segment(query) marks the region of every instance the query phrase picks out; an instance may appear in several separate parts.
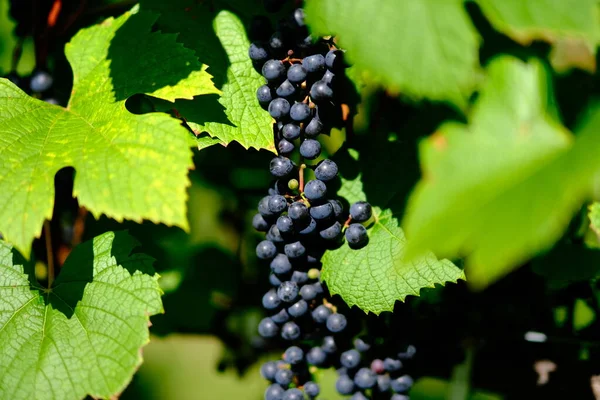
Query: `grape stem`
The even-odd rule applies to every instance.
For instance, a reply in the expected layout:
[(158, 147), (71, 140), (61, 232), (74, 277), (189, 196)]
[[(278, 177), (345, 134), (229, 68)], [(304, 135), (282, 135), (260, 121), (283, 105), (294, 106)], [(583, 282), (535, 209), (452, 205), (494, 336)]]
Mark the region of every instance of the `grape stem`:
[(299, 192), (302, 193), (304, 192), (304, 171), (306, 168), (306, 164), (302, 163), (299, 169)]
[(344, 229), (348, 227), (350, 224), (352, 220), (352, 218), (350, 215), (347, 220), (344, 223), (343, 227)]
[(45, 219), (44, 224), (44, 233), (46, 249), (47, 256), (48, 272), (48, 289), (50, 289), (53, 283), (54, 279), (54, 255), (52, 245), (52, 241), (50, 227), (50, 221)]

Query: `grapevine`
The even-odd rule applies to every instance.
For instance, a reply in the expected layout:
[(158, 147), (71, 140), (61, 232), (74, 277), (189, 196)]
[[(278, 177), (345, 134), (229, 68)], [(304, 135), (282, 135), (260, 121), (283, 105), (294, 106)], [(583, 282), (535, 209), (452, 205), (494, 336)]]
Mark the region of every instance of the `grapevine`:
[(341, 400), (476, 399), (600, 399), (600, 189), (599, 21), (597, 1), (415, 0), (0, 0), (0, 400), (158, 399)]

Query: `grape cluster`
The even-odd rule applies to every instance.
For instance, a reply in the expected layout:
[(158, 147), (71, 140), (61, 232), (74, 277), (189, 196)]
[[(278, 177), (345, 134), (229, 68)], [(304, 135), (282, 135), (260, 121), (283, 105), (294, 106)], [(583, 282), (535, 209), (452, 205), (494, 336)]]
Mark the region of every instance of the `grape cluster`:
[[(353, 249), (360, 249), (368, 244), (369, 238), (365, 227), (373, 218), (372, 206), (363, 200), (344, 208), (343, 200), (335, 197), (336, 185), (339, 181), (337, 163), (323, 157), (319, 136), (326, 134), (342, 119), (339, 83), (345, 69), (344, 54), (331, 39), (313, 39), (305, 25), (303, 9), (297, 8), (273, 30), (269, 18), (256, 17), (249, 28), (252, 40), (248, 55), (267, 82), (257, 90), (258, 103), (274, 118), (274, 134), (278, 155), (270, 161), (270, 172), (275, 180), (267, 195), (259, 201), (258, 212), (253, 219), (253, 227), (267, 236), (256, 248), (257, 257), (270, 266), (270, 281), (272, 288), (262, 297), (262, 304), (269, 316), (260, 321), (258, 331), (263, 338), (281, 342), (287, 347), (280, 360), (264, 363), (260, 374), (271, 383), (265, 393), (265, 400), (315, 399), (320, 393), (319, 385), (313, 381), (312, 374), (316, 368), (336, 368), (340, 374), (335, 388), (343, 395), (353, 395), (353, 399), (375, 398), (401, 400), (413, 381), (408, 375), (399, 375), (402, 365), (400, 358), (386, 358), (381, 369), (373, 369), (371, 364), (379, 365), (370, 346), (362, 339), (352, 340), (361, 328), (358, 318), (353, 317), (345, 304), (338, 304), (331, 298), (325, 284), (320, 281), (321, 258), (326, 250), (346, 245)], [(285, 4), (285, 0), (265, 0), (265, 9), (271, 12), (279, 11)]]
[(56, 105), (60, 103), (52, 96), (53, 82), (52, 75), (43, 69), (39, 69), (34, 71), (31, 75), (23, 77), (20, 76), (14, 72), (9, 73), (4, 77), (7, 79), (30, 95), (39, 98), (48, 103)]
[[(336, 385), (337, 391), (343, 395), (352, 395), (351, 400), (385, 399), (396, 400), (408, 400), (407, 392), (412, 388), (413, 380), (411, 376), (405, 373), (405, 367), (404, 362), (408, 362), (414, 357), (415, 351), (414, 346), (409, 346), (406, 351), (397, 353), (395, 357), (376, 358), (374, 354), (381, 353), (381, 349), (376, 349), (365, 340), (358, 338), (354, 340), (354, 348), (340, 354), (340, 367), (338, 371), (339, 376)], [(384, 348), (384, 353), (388, 353), (390, 349)]]

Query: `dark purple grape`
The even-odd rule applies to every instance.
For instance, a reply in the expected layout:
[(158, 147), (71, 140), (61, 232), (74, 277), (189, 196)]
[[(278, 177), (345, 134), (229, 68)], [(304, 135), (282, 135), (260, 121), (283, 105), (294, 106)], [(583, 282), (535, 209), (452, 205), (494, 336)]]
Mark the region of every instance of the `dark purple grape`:
[(317, 296), (317, 292), (313, 285), (309, 284), (305, 285), (300, 288), (300, 295), (304, 300), (309, 301), (314, 300)]
[(281, 235), (276, 225), (272, 225), (267, 233), (266, 238), (268, 240), (276, 244), (281, 244), (285, 241)]
[(268, 111), (273, 118), (278, 121), (288, 117), (291, 108), (289, 102), (283, 98), (277, 98), (270, 102), (268, 107)]
[(279, 328), (275, 322), (269, 318), (264, 318), (259, 324), (258, 329), (259, 335), (265, 338), (271, 338), (277, 335), (278, 331), (279, 333)]
[(264, 240), (258, 244), (256, 248), (256, 253), (259, 259), (268, 260), (274, 258), (277, 253), (277, 250), (274, 243), (270, 241), (266, 240)]
[(377, 384), (378, 390), (382, 392), (386, 392), (390, 389), (391, 385), (391, 378), (387, 374), (385, 375), (379, 375), (377, 378)]
[(340, 357), (340, 362), (342, 366), (348, 369), (352, 369), (356, 368), (359, 364), (361, 359), (360, 353), (356, 350), (355, 349), (351, 349), (342, 353)]
[(338, 168), (337, 164), (333, 161), (328, 159), (325, 159), (320, 162), (315, 169), (315, 177), (319, 180), (324, 182), (328, 182), (336, 178), (338, 174)]
[(282, 283), (280, 279), (274, 274), (270, 274), (269, 279), (270, 284), (275, 287), (279, 287), (281, 284)]
[(310, 107), (306, 104), (297, 102), (291, 107), (290, 111), (290, 115), (291, 119), (297, 122), (303, 122), (307, 120), (311, 115), (311, 111)]
[(254, 215), (252, 222), (253, 228), (261, 232), (266, 232), (269, 228), (270, 224), (265, 220), (263, 216), (259, 213), (259, 214)]
[(288, 274), (292, 269), (292, 265), (288, 258), (285, 254), (277, 254), (273, 260), (271, 261), (270, 266), (274, 273), (280, 276)]
[(305, 283), (309, 280), (308, 274), (306, 272), (298, 271), (294, 271), (291, 279), (292, 281), (297, 283), (300, 285), (304, 284)]
[(328, 202), (321, 205), (313, 206), (309, 209), (311, 217), (315, 219), (316, 220), (323, 220), (328, 218), (332, 216), (333, 214), (333, 206)]
[(271, 316), (271, 318), (276, 324), (280, 325), (285, 323), (289, 321), (290, 317), (287, 311), (288, 310), (282, 309), (276, 314)]
[(337, 333), (342, 331), (346, 328), (347, 324), (347, 320), (345, 316), (341, 314), (337, 313), (331, 315), (327, 318), (326, 325), (329, 331), (333, 333)]
[(283, 136), (288, 140), (294, 140), (300, 137), (301, 132), (301, 128), (296, 124), (292, 123), (287, 123), (289, 124), (284, 125), (282, 131)]
[(303, 58), (302, 65), (308, 73), (315, 73), (323, 70), (325, 66), (325, 57), (320, 54), (316, 54)]
[(297, 283), (290, 281), (286, 281), (279, 287), (277, 291), (277, 295), (281, 301), (288, 303), (292, 302), (297, 298), (299, 290)]
[(269, 60), (265, 62), (262, 68), (262, 74), (265, 79), (270, 82), (275, 82), (283, 80), (286, 74), (286, 69), (282, 62), (278, 60)]
[(340, 375), (342, 376), (339, 376), (336, 382), (336, 390), (342, 395), (349, 395), (353, 393), (355, 389), (355, 385), (354, 382), (349, 376), (345, 375)]
[(331, 241), (336, 240), (341, 237), (342, 230), (342, 226), (339, 221), (335, 221), (330, 227), (324, 229), (319, 232), (320, 237), (326, 240)]
[(318, 180), (311, 180), (305, 185), (304, 190), (304, 194), (309, 201), (317, 201), (322, 200), (326, 196), (327, 192), (327, 187), (322, 181)]
[(305, 135), (309, 137), (315, 137), (322, 133), (323, 129), (323, 125), (319, 118), (317, 117), (313, 117), (311, 121), (309, 122), (305, 128)]
[(269, 361), (264, 363), (261, 367), (260, 372), (263, 378), (272, 382), (274, 381), (274, 376), (278, 369), (278, 364), (274, 361)]
[(308, 310), (308, 305), (305, 300), (299, 300), (299, 301), (295, 303), (291, 306), (288, 309), (288, 311), (289, 315), (295, 318), (298, 318), (304, 315)]
[(413, 380), (409, 375), (403, 375), (395, 379), (391, 380), (391, 387), (395, 392), (400, 393), (408, 391), (412, 386), (414, 381)]
[(280, 178), (284, 177), (288, 175), (293, 171), (294, 167), (292, 161), (288, 158), (279, 156), (272, 159), (270, 163), (270, 171), (273, 176)]
[(293, 220), (287, 215), (282, 215), (277, 219), (276, 224), (277, 227), (282, 235), (289, 234), (293, 232), (294, 225), (293, 224)]
[(304, 396), (302, 391), (297, 388), (293, 388), (286, 390), (282, 397), (282, 400), (304, 400)]
[(335, 340), (333, 336), (325, 336), (323, 339), (323, 343), (321, 347), (325, 352), (329, 354), (333, 354), (337, 352), (337, 346)]
[(285, 244), (284, 249), (285, 254), (291, 259), (295, 259), (304, 256), (306, 250), (304, 246), (300, 241), (296, 241), (296, 242)]
[(285, 139), (281, 139), (278, 144), (278, 153), (281, 155), (287, 156), (290, 154), (294, 151), (295, 147), (293, 143)]
[(294, 83), (299, 84), (305, 81), (307, 77), (307, 72), (301, 64), (294, 64), (288, 69), (287, 74), (287, 78), (290, 82)]
[(330, 50), (325, 57), (325, 64), (328, 69), (332, 71), (338, 71), (344, 67), (344, 62), (343, 57), (344, 53), (340, 50)]
[(356, 338), (353, 342), (355, 348), (360, 352), (364, 352), (368, 351), (371, 347), (371, 345), (360, 338)]
[(310, 364), (318, 366), (323, 365), (326, 360), (327, 356), (327, 354), (322, 348), (318, 347), (314, 347), (309, 350), (309, 351), (306, 356), (307, 362)]
[(280, 195), (270, 196), (268, 203), (269, 210), (274, 214), (280, 214), (286, 210), (288, 205), (285, 197)]
[(332, 311), (327, 307), (324, 305), (320, 305), (312, 311), (312, 317), (315, 322), (320, 324), (325, 323), (330, 315), (332, 315)]
[(264, 400), (282, 400), (282, 397), (285, 391), (279, 384), (273, 383), (275, 384), (270, 385), (265, 391), (265, 393)]
[(291, 322), (291, 321), (284, 324), (281, 330), (281, 335), (283, 339), (288, 340), (295, 340), (299, 338), (301, 333), (300, 327), (294, 322)]
[(295, 10), (293, 15), (294, 19), (295, 22), (298, 27), (302, 27), (305, 26), (305, 17), (304, 10), (301, 8), (299, 8)]
[(294, 374), (290, 369), (286, 369), (282, 368), (283, 369), (278, 369), (278, 370), (275, 375), (275, 382), (285, 388), (289, 386), (293, 380)]
[(394, 372), (400, 370), (402, 367), (402, 362), (399, 360), (394, 359), (390, 358), (386, 358), (384, 361), (384, 369), (389, 372)]
[(349, 225), (345, 232), (345, 236), (348, 243), (351, 248), (355, 249), (359, 249), (365, 246), (368, 242), (368, 236), (367, 231), (365, 227), (358, 223), (354, 223)]
[(320, 393), (320, 388), (318, 384), (314, 382), (310, 381), (305, 383), (303, 387), (304, 389), (305, 394), (309, 396), (310, 398), (314, 398), (318, 396)]
[(264, 85), (258, 88), (256, 96), (259, 102), (262, 106), (268, 106), (268, 105), (273, 99), (274, 98), (272, 89), (268, 86)]
[(287, 99), (291, 98), (295, 95), (297, 91), (297, 87), (288, 80), (285, 80), (276, 90), (277, 97), (278, 96)]
[(290, 346), (284, 353), (283, 360), (287, 363), (294, 365), (298, 364), (302, 362), (304, 358), (304, 353), (302, 349), (297, 346)]
[(377, 376), (374, 372), (367, 368), (362, 368), (357, 371), (354, 377), (354, 381), (356, 385), (361, 389), (367, 389), (371, 388), (375, 386), (377, 382)]
[(307, 159), (311, 160), (316, 158), (320, 156), (321, 151), (321, 147), (320, 143), (316, 140), (312, 139), (305, 139), (301, 144), (299, 149), (301, 156)]
[(364, 222), (370, 219), (372, 215), (372, 207), (368, 202), (364, 201), (359, 201), (351, 205), (350, 210), (350, 215), (355, 222)]
[(320, 81), (315, 82), (312, 86), (310, 90), (310, 95), (312, 100), (316, 102), (328, 100), (333, 97), (333, 91), (329, 85), (324, 81), (320, 80)]
[(262, 63), (266, 62), (269, 58), (269, 53), (266, 47), (259, 43), (255, 42), (250, 45), (249, 50), (249, 58), (253, 61), (258, 63)]
[(305, 204), (301, 202), (294, 202), (289, 206), (288, 211), (288, 216), (293, 219), (291, 220), (298, 221), (305, 220), (310, 217), (309, 216), (309, 211)]
[(262, 300), (262, 304), (265, 309), (270, 310), (276, 309), (280, 304), (281, 300), (278, 298), (277, 293), (274, 289), (270, 289), (263, 297)]

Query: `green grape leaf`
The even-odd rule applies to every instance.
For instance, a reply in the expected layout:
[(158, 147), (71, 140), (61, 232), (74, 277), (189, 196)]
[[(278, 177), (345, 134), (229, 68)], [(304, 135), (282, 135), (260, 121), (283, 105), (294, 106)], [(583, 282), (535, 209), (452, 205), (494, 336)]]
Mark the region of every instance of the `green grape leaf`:
[(384, 311), (392, 311), (397, 300), (403, 301), (407, 295), (419, 295), (421, 288), (434, 287), (436, 283), (443, 285), (447, 282), (455, 282), (459, 279), (464, 279), (463, 271), (448, 260), (438, 260), (431, 252), (407, 263), (404, 259), (405, 237), (397, 219), (390, 210), (381, 210), (375, 207), (374, 214), (376, 222), (369, 230), (369, 244), (360, 250), (354, 250), (345, 245), (336, 250), (326, 252), (323, 258), (322, 279), (326, 282), (331, 293), (340, 295), (349, 306), (355, 305), (364, 311), (378, 314)]
[[(188, 48), (193, 49), (200, 60), (208, 65), (216, 85), (222, 92), (222, 96), (203, 96), (190, 100), (178, 100), (174, 103), (157, 102), (157, 109), (175, 109), (197, 133), (206, 132), (226, 144), (236, 141), (246, 148), (266, 149), (275, 153), (272, 125), (273, 121), (269, 114), (260, 107), (256, 98), (256, 90), (265, 83), (260, 74), (254, 70), (252, 63), (248, 56), (249, 41), (243, 24), (236, 15), (226, 10), (212, 10), (210, 4), (189, 0), (176, 0), (169, 2), (154, 0), (143, 0), (140, 7), (161, 14), (156, 24), (162, 31), (179, 33), (178, 40)], [(220, 3), (212, 5), (219, 8)]]
[(553, 67), (559, 72), (563, 72), (573, 67), (577, 67), (594, 72), (596, 67), (596, 46), (600, 37), (600, 31), (598, 21), (597, 2), (593, 0), (541, 0), (534, 2), (530, 2), (518, 0), (476, 0), (483, 12), (497, 30), (509, 36), (516, 41), (525, 45), (529, 45), (535, 40), (541, 40), (554, 44), (550, 58)]
[(573, 214), (590, 192), (600, 156), (599, 115), (595, 114), (574, 141), (568, 131), (547, 114), (548, 93), (546, 75), (541, 64), (534, 61), (525, 63), (511, 57), (501, 57), (490, 64), (488, 82), (474, 108), (468, 125), (453, 123), (445, 124), (433, 135), (421, 143), (420, 154), (423, 174), (410, 198), (403, 224), (409, 239), (408, 257), (428, 249), (440, 256), (449, 257), (468, 256), (466, 265), (469, 281), (477, 287), (485, 286), (536, 254), (549, 248), (561, 235)]
[(590, 220), (590, 228), (598, 235), (600, 235), (600, 203), (598, 202), (593, 202), (589, 207), (588, 216)]
[(533, 2), (517, 0), (476, 0), (482, 11), (496, 29), (512, 38), (516, 41), (526, 45), (536, 40), (542, 40), (553, 43), (562, 38), (580, 39), (588, 44), (595, 54), (595, 45), (600, 37), (598, 21), (597, 2), (593, 0), (540, 0)]
[(466, 101), (477, 83), (479, 67), (478, 55), (479, 37), (466, 12), (462, 0), (381, 0), (374, 6), (372, 0), (358, 0), (351, 2), (343, 0), (308, 0), (306, 7), (307, 21), (313, 32), (320, 35), (332, 34), (339, 35), (339, 44), (348, 50), (346, 54), (355, 66), (369, 71), (382, 83), (393, 87), (410, 97), (421, 98), (425, 97), (437, 101), (450, 101), (464, 109)]
[(66, 261), (60, 274), (51, 289), (31, 288), (23, 266), (14, 264), (10, 245), (0, 241), (0, 340), (4, 347), (0, 355), (0, 398), (16, 400), (22, 399), (57, 400), (81, 399), (87, 395), (97, 398), (113, 398), (123, 390), (142, 361), (140, 348), (149, 342), (149, 316), (162, 312), (161, 294), (157, 280), (158, 276), (152, 270), (153, 258), (140, 254), (130, 254), (137, 242), (124, 232), (108, 232), (75, 248)]
[(137, 221), (144, 219), (187, 228), (186, 210), (188, 170), (192, 168), (192, 153), (189, 147), (189, 132), (181, 126), (179, 120), (157, 113), (138, 115), (130, 114), (125, 105), (127, 98), (136, 93), (146, 93), (171, 99), (202, 94), (218, 93), (203, 65), (199, 63), (193, 52), (175, 41), (175, 35), (151, 31), (157, 15), (145, 12), (135, 14), (127, 13), (117, 19), (109, 19), (100, 24), (80, 31), (66, 47), (66, 55), (73, 69), (74, 83), (71, 99), (66, 109), (31, 98), (8, 81), (0, 79), (0, 206), (0, 232), (24, 254), (28, 255), (32, 239), (39, 235), (43, 220), (51, 217), (54, 197), (54, 174), (62, 168), (72, 166), (77, 171), (73, 193), (96, 217), (103, 213), (118, 220), (129, 219)]

